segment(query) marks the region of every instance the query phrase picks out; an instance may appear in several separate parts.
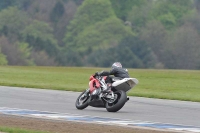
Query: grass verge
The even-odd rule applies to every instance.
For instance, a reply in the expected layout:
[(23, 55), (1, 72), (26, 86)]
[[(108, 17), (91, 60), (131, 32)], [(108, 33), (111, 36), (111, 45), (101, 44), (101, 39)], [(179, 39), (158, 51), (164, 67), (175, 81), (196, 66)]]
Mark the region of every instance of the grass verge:
[(38, 131), (28, 130), (17, 128), (4, 127), (0, 127), (0, 132), (11, 133), (47, 133), (49, 132), (44, 132)]
[[(17, 67), (9, 66), (0, 67), (0, 85), (5, 86), (26, 87), (35, 88), (52, 89), (59, 90), (78, 91), (82, 91), (88, 88), (88, 83), (90, 75), (98, 71), (104, 70), (108, 70), (108, 68), (94, 68), (72, 67), (27, 67), (15, 66)], [(139, 80), (139, 84), (128, 93), (128, 95), (135, 96), (155, 98), (170, 99), (193, 101), (200, 102), (200, 71), (196, 70), (161, 70), (139, 69), (129, 69), (129, 73), (131, 77), (135, 77)]]

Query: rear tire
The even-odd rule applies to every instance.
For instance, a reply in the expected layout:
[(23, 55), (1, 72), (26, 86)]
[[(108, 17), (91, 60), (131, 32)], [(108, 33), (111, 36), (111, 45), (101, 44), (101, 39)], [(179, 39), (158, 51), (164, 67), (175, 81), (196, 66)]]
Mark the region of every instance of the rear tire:
[(127, 97), (126, 92), (122, 91), (123, 90), (119, 90), (115, 92), (114, 91), (114, 95), (118, 97), (114, 100), (115, 101), (111, 103), (107, 102), (106, 103), (106, 108), (108, 112), (116, 112), (120, 110), (125, 104), (127, 100)]
[(84, 96), (86, 92), (87, 91), (85, 91), (81, 93), (77, 99), (75, 104), (76, 108), (80, 110), (84, 109), (89, 105), (88, 100), (89, 102), (89, 97), (88, 93), (87, 96)]

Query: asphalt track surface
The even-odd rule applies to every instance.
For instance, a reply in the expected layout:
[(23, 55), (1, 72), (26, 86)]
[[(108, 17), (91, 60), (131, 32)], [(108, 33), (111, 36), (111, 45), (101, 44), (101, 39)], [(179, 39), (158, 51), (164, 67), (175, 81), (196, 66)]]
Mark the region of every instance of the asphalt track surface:
[(115, 113), (111, 113), (107, 112), (105, 108), (97, 108), (89, 107), (83, 110), (76, 110), (75, 103), (76, 99), (80, 93), (76, 92), (72, 92), (51, 90), (38, 89), (24, 88), (6, 87), (2, 86), (0, 89), (0, 107), (4, 107), (24, 109), (55, 112), (64, 113), (77, 114), (82, 115), (97, 116), (104, 117), (125, 119), (132, 120), (138, 120), (143, 121), (164, 123), (185, 125), (190, 126), (195, 126), (200, 127), (200, 103), (195, 102), (191, 102), (171, 100), (154, 99), (146, 98), (134, 97), (130, 97), (130, 99), (120, 111)]

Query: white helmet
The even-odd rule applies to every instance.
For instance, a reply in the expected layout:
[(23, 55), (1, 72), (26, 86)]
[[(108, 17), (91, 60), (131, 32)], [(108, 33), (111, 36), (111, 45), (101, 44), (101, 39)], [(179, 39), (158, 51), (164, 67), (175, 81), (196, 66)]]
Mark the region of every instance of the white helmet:
[(122, 68), (122, 66), (120, 62), (115, 62), (114, 64), (113, 62), (112, 68), (117, 68), (115, 67)]

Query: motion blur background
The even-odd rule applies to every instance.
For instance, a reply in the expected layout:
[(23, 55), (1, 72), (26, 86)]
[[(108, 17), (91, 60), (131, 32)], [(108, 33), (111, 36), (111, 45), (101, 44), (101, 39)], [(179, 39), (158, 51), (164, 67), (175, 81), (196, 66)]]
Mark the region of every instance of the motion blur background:
[(125, 67), (132, 68), (145, 68), (168, 69), (200, 69), (200, 0), (0, 0), (0, 65), (14, 65), (37, 66), (83, 66), (106, 67), (110, 66), (114, 61), (120, 61)]

